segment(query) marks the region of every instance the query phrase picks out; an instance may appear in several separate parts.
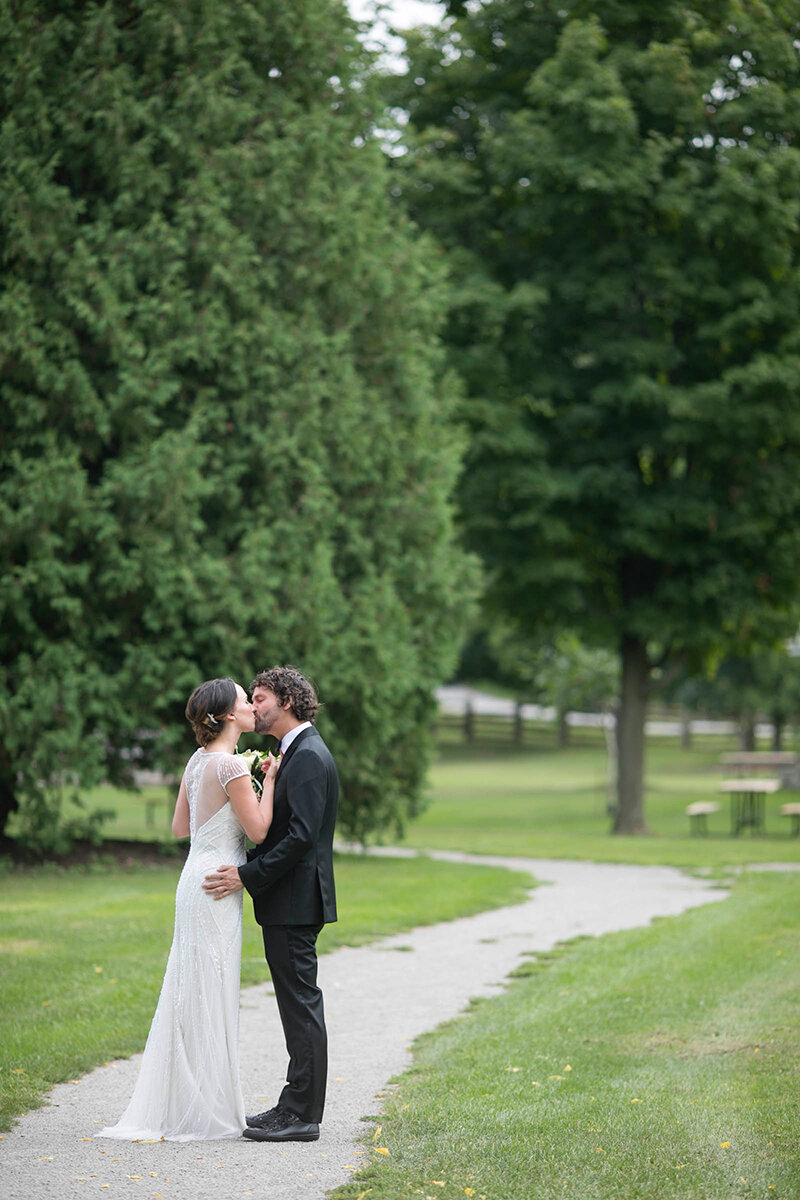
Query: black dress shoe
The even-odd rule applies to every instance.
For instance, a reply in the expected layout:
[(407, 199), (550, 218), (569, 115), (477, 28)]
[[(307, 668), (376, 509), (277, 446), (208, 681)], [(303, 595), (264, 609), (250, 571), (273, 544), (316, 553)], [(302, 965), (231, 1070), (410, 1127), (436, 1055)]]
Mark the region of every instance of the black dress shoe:
[(278, 1104), (271, 1109), (261, 1113), (250, 1116), (246, 1116), (246, 1125), (251, 1128), (264, 1128), (277, 1122), (282, 1123), (284, 1115), (286, 1110), (282, 1110)]
[(275, 1142), (298, 1141), (311, 1141), (319, 1139), (319, 1124), (306, 1122), (295, 1114), (284, 1109), (281, 1113), (281, 1122), (271, 1123), (265, 1127), (254, 1127), (250, 1126), (243, 1131), (243, 1137), (250, 1140)]

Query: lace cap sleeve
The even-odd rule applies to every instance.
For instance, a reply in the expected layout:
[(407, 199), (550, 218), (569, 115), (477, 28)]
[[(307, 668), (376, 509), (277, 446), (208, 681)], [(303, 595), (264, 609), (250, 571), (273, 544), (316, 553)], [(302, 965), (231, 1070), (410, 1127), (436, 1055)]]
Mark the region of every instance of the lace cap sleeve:
[(227, 796), (227, 785), (235, 778), (250, 775), (250, 769), (247, 762), (241, 755), (221, 754), (217, 766), (217, 777)]

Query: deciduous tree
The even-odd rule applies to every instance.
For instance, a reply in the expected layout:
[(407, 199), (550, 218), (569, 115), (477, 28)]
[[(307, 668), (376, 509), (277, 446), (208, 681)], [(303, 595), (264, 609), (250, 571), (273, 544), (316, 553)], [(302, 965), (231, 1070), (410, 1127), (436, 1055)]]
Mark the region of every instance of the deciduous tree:
[(800, 4), (747, 0), (596, 3), (592, 0), (490, 0), (482, 5), (449, 4), (450, 26), (411, 36), (408, 76), (390, 85), (394, 104), (407, 110), (406, 153), (396, 158), (395, 191), (448, 251), (456, 282), (447, 335), (453, 360), (467, 381), (471, 447), (460, 494), (471, 541), (487, 562), (492, 605), (538, 633), (566, 628), (618, 649), (621, 661), (620, 770), (615, 832), (643, 832), (644, 719), (648, 697), (676, 660), (697, 664), (728, 647), (746, 648), (795, 631), (800, 578), (800, 325), (798, 109)]

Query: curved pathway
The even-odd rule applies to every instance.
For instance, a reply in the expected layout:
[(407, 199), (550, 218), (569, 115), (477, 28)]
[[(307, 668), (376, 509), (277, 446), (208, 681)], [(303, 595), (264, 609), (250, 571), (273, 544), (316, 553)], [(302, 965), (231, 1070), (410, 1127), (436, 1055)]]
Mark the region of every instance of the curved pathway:
[[(392, 936), (366, 947), (340, 949), (320, 959), (320, 979), (325, 995), (330, 1041), (330, 1069), (326, 1117), (319, 1142), (283, 1146), (239, 1140), (208, 1143), (126, 1143), (92, 1139), (93, 1132), (116, 1118), (127, 1102), (137, 1074), (139, 1058), (109, 1064), (53, 1090), (45, 1108), (28, 1113), (0, 1143), (0, 1197), (68, 1200), (93, 1196), (142, 1200), (231, 1200), (249, 1196), (279, 1200), (317, 1200), (349, 1177), (367, 1153), (358, 1144), (365, 1131), (362, 1117), (379, 1114), (381, 1089), (410, 1063), (410, 1045), (417, 1036), (461, 1012), (471, 997), (495, 994), (525, 952), (545, 951), (564, 939), (630, 928), (726, 897), (727, 892), (672, 868), (471, 856), (440, 851), (431, 857), (526, 870), (541, 882), (522, 904)], [(270, 1107), (279, 1093), (286, 1061), (281, 1028), (269, 984), (243, 990), (241, 1006), (242, 1083), (247, 1112)], [(372, 850), (371, 854), (404, 855), (400, 850)]]

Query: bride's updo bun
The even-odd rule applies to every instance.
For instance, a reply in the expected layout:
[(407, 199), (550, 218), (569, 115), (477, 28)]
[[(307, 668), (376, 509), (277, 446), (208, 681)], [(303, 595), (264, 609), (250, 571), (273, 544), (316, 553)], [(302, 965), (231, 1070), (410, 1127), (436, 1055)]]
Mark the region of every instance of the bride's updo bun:
[(203, 682), (192, 692), (186, 705), (185, 714), (194, 731), (199, 746), (204, 747), (217, 738), (223, 729), (223, 717), (234, 708), (237, 698), (236, 685), (233, 679), (226, 677)]

